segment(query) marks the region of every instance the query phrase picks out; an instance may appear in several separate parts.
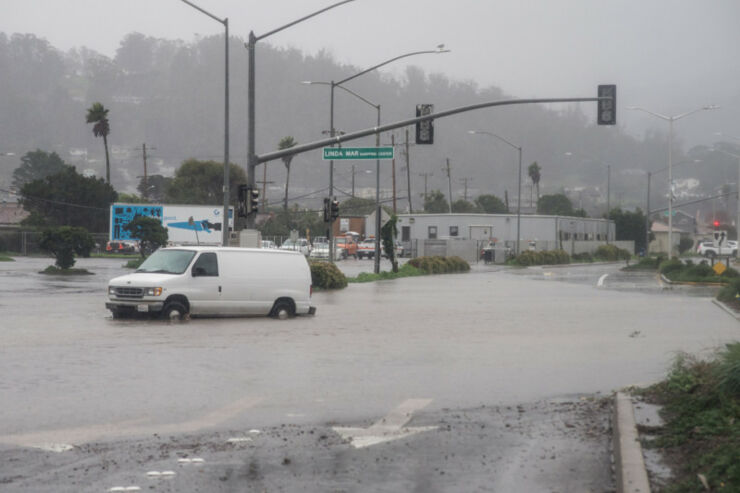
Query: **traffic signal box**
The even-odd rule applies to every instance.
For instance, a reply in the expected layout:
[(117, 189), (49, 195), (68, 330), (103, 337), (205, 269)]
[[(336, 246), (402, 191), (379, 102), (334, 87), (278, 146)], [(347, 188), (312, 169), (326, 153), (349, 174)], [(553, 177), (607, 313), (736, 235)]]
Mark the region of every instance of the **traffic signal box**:
[(246, 217), (251, 214), (256, 214), (259, 209), (259, 190), (250, 188), (244, 184), (240, 184), (238, 188), (238, 196), (237, 213), (239, 217)]
[[(434, 136), (433, 120), (429, 119), (416, 123), (415, 130), (416, 130), (415, 139), (416, 144), (433, 144)], [(418, 104), (416, 107), (416, 116), (419, 117), (429, 115), (433, 113), (433, 104)]]
[(610, 99), (599, 100), (597, 104), (598, 111), (597, 116), (597, 125), (616, 125), (616, 85), (598, 85), (598, 98), (612, 98)]

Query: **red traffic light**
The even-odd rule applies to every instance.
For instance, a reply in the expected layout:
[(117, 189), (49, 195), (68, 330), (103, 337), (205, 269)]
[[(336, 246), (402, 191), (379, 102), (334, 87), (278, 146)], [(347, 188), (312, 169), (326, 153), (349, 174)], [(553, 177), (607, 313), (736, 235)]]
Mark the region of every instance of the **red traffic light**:
[(716, 220), (713, 222), (713, 226), (716, 228), (720, 226), (720, 221)]

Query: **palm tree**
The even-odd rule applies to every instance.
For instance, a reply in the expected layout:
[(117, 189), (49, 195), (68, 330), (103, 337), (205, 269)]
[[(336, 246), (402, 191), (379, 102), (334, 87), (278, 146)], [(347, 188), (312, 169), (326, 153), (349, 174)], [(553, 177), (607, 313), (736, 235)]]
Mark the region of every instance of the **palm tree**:
[(533, 186), (535, 186), (537, 191), (537, 197), (539, 201), (540, 192), (539, 185), (541, 175), (540, 172), (541, 168), (535, 160), (528, 168), (528, 175), (532, 182)]
[[(292, 155), (283, 157), (282, 160), (287, 170), (285, 187), (284, 206), (284, 210), (287, 211), (288, 209), (288, 195), (289, 185), (290, 167), (293, 157)], [(292, 136), (287, 136), (282, 138), (279, 142), (279, 149), (281, 150), (290, 148), (296, 145), (297, 143)]]
[(110, 132), (109, 122), (107, 116), (109, 110), (104, 108), (102, 104), (96, 101), (88, 110), (86, 120), (87, 123), (94, 123), (93, 130), (94, 137), (102, 136), (104, 144), (106, 161), (106, 182), (110, 185), (110, 165), (107, 138)]

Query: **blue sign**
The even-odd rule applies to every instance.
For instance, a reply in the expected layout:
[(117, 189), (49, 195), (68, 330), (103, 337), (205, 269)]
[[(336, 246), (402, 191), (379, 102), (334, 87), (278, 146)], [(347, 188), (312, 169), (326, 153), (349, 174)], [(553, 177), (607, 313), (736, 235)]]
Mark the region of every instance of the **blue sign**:
[(129, 231), (124, 230), (124, 226), (137, 217), (141, 216), (154, 218), (162, 221), (163, 209), (162, 205), (153, 205), (143, 204), (139, 205), (133, 204), (114, 204), (111, 208), (111, 241), (124, 241), (122, 240), (134, 241), (139, 239), (132, 237)]

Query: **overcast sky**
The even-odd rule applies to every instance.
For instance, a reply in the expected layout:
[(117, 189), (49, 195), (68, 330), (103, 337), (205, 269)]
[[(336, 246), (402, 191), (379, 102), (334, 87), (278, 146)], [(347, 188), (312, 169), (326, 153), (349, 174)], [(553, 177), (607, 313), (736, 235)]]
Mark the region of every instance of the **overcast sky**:
[[(441, 72), (453, 79), (474, 81), (481, 87), (496, 85), (515, 97), (595, 97), (597, 83), (618, 83), (619, 124), (629, 133), (641, 137), (646, 128), (667, 129), (667, 123), (643, 113), (625, 110), (626, 105), (641, 106), (661, 114), (676, 115), (711, 103), (723, 106), (721, 110), (697, 113), (676, 124), (676, 133), (689, 145), (712, 143), (715, 131), (740, 137), (740, 0), (356, 0), (274, 35), (262, 42), (312, 53), (325, 49), (340, 62), (364, 68), (409, 51), (432, 49), (442, 42), (453, 51), (449, 54), (416, 56), (407, 61), (429, 72)], [(178, 0), (0, 0), (0, 31), (7, 33), (33, 33), (63, 50), (84, 45), (112, 57), (123, 35), (135, 31), (155, 37), (193, 41), (195, 37), (223, 33), (223, 26)], [(194, 0), (217, 16), (229, 18), (231, 35), (245, 37), (251, 29), (257, 36), (335, 2), (332, 0)], [(390, 75), (401, 75), (405, 66), (402, 60), (384, 71)]]

